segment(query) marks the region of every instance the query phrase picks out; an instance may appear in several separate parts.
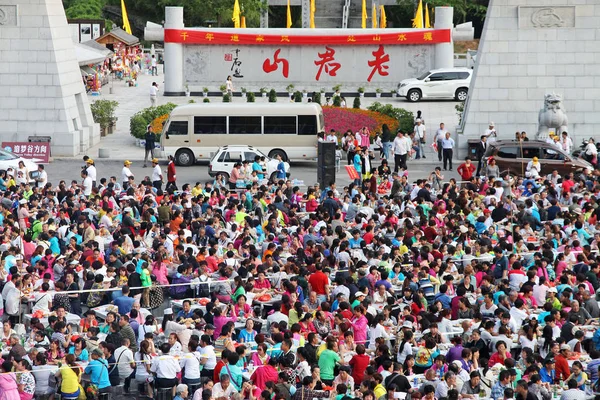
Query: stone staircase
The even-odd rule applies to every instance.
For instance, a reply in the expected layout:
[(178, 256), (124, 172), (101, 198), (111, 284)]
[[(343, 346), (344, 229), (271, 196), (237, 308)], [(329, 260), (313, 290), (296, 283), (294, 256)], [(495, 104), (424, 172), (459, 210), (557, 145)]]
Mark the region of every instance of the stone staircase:
[[(362, 0), (351, 0), (349, 11), (348, 28), (361, 28), (362, 20)], [(370, 6), (371, 2), (367, 0), (367, 16), (368, 14), (367, 23), (367, 27), (370, 27), (371, 20), (370, 19), (371, 13), (370, 15), (371, 10)]]
[(315, 24), (317, 28), (342, 28), (343, 10), (345, 0), (329, 0), (325, 1), (321, 1), (317, 2), (317, 11), (315, 15)]

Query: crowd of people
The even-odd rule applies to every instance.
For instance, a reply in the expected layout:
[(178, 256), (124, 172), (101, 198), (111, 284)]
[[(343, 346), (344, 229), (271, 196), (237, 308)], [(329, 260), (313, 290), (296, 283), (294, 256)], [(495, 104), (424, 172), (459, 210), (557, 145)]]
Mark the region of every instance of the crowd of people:
[(599, 308), (596, 294), (599, 284), (600, 187), (598, 171), (577, 172), (564, 178), (553, 174), (532, 181), (523, 176), (505, 180), (481, 179), (470, 160), (457, 169), (475, 175), (464, 185), (445, 180), (439, 167), (428, 180), (410, 181), (404, 164), (402, 173), (392, 172), (385, 159), (390, 149), (386, 143), (381, 166), (369, 168), (373, 176), (340, 188), (334, 183), (298, 188), (285, 178), (269, 183), (250, 182), (246, 187), (215, 182), (176, 185), (173, 165), (172, 181), (163, 191), (159, 160), (153, 159), (153, 175), (138, 182), (125, 161), (122, 181), (97, 177), (94, 161), (89, 159), (81, 174), (84, 184), (45, 181), (10, 183), (1, 191), (1, 291), (4, 321), (0, 336), (0, 400), (51, 398), (60, 393), (62, 399), (103, 398), (121, 391), (151, 398), (167, 393), (176, 400), (275, 399), (311, 400), (315, 398), (379, 400), (405, 398), (433, 400), (475, 398), (545, 400), (558, 396), (565, 400), (583, 399), (597, 391), (600, 360)]

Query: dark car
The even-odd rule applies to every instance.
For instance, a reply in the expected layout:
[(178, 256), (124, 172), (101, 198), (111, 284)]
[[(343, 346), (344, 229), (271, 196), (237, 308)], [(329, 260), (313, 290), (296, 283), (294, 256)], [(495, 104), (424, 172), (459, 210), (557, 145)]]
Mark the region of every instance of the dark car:
[(524, 176), (527, 165), (534, 157), (537, 157), (541, 165), (541, 175), (550, 174), (554, 169), (558, 170), (560, 175), (564, 176), (568, 173), (579, 171), (588, 168), (593, 169), (593, 166), (588, 162), (580, 158), (575, 157), (566, 153), (562, 150), (547, 142), (535, 140), (521, 142), (512, 140), (500, 140), (489, 144), (486, 154), (486, 157), (494, 156), (502, 176), (507, 174)]

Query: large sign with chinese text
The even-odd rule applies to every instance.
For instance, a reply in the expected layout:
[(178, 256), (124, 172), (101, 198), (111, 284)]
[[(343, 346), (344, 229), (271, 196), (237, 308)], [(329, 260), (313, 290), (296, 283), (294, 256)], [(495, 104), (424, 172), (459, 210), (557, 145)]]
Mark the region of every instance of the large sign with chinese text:
[(187, 29), (165, 29), (165, 43), (182, 44), (184, 54), (183, 81), (191, 91), (201, 91), (204, 86), (212, 90), (224, 83), (228, 75), (232, 75), (235, 92), (243, 87), (254, 90), (263, 87), (280, 91), (292, 83), (297, 90), (313, 91), (324, 88), (329, 92), (334, 85), (342, 85), (342, 91), (354, 91), (363, 85), (373, 91), (377, 87), (387, 92), (397, 88), (398, 83), (403, 79), (416, 77), (435, 66), (435, 46), (451, 43), (451, 29), (374, 29), (320, 30), (278, 29), (270, 30), (248, 29), (209, 29), (191, 28)]
[(367, 30), (363, 30), (364, 33), (356, 33), (352, 31), (336, 35), (269, 34), (257, 33), (217, 32), (213, 30), (179, 29), (165, 29), (164, 38), (165, 43), (199, 44), (210, 45), (278, 45), (282, 46), (315, 45), (319, 44), (328, 45), (369, 45), (373, 44), (404, 45), (450, 43), (452, 33), (450, 29), (426, 30), (396, 31), (389, 33), (371, 33)]
[(50, 143), (46, 142), (2, 142), (2, 148), (6, 150), (10, 151), (19, 156), (23, 158), (30, 159), (36, 159), (38, 163), (45, 164), (49, 163), (50, 149)]

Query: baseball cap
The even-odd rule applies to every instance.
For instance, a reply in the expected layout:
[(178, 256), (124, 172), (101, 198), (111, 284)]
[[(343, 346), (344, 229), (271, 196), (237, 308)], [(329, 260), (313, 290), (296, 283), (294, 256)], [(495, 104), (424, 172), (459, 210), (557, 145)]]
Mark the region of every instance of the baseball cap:
[(561, 352), (563, 350), (571, 351), (571, 347), (567, 344), (562, 344), (560, 347)]
[(153, 158), (152, 161), (152, 163), (157, 163), (160, 161), (156, 158)]
[(124, 165), (127, 166), (132, 164), (131, 161), (127, 160), (125, 162), (124, 160)]

